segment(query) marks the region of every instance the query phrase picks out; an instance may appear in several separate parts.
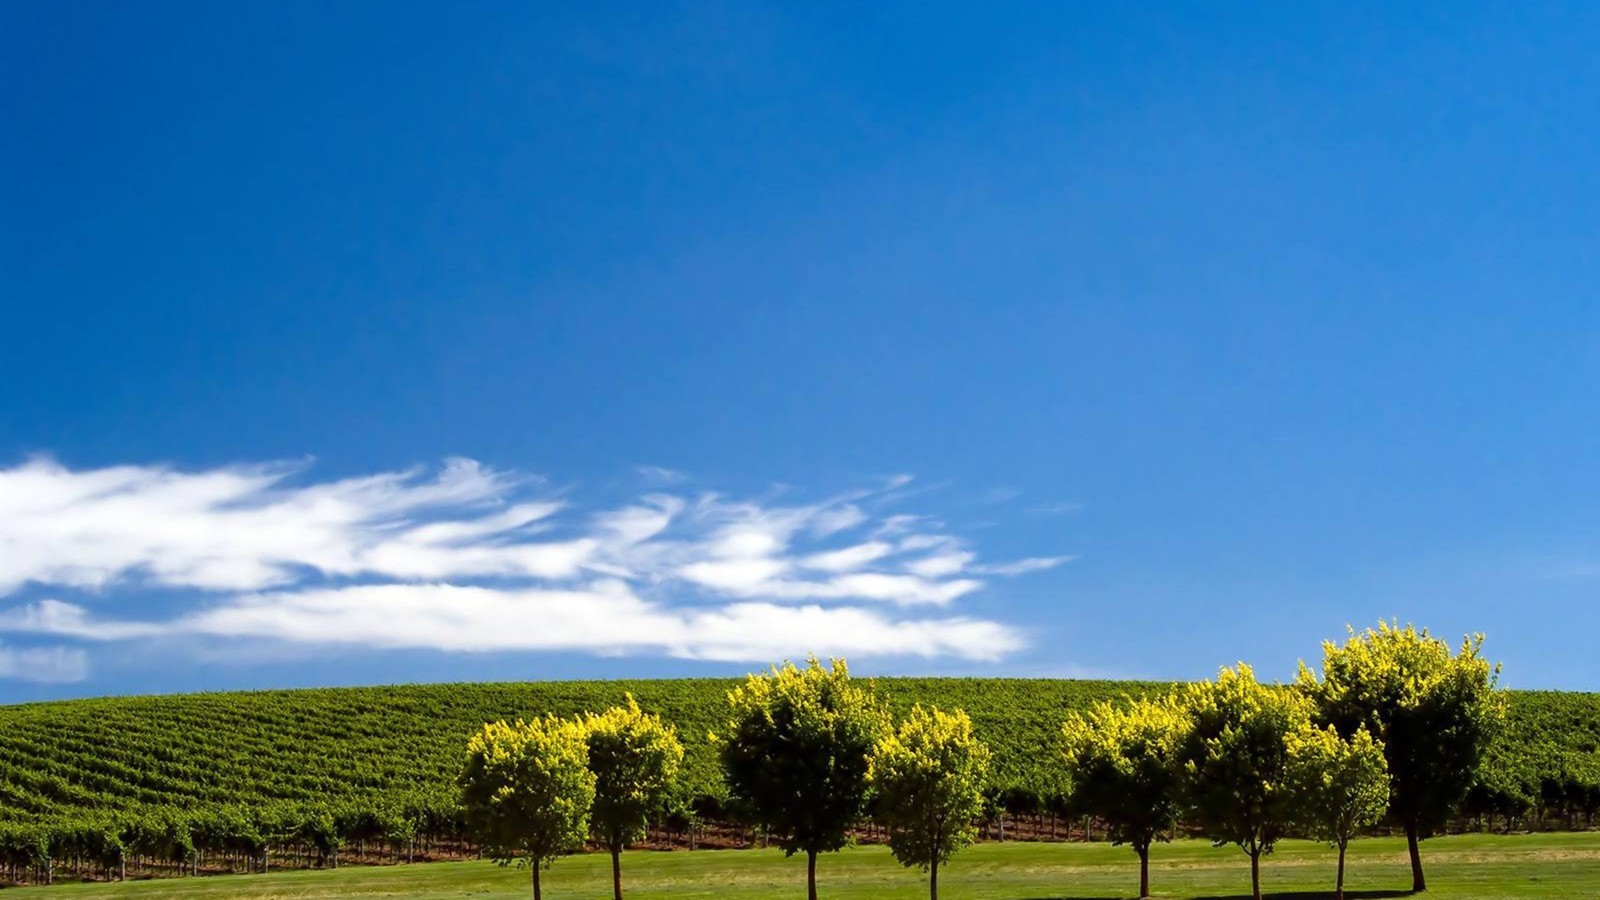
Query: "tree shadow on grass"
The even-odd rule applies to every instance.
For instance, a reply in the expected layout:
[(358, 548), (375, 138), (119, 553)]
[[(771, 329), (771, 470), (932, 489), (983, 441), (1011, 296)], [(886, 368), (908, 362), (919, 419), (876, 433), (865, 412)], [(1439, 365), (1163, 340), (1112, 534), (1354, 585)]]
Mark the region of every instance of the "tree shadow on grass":
[[(1343, 893), (1346, 900), (1385, 900), (1389, 898), (1412, 897), (1414, 892), (1407, 890), (1388, 889), (1378, 890), (1347, 890)], [(1263, 900), (1330, 900), (1335, 895), (1332, 890), (1316, 891), (1263, 892)], [(1217, 895), (1193, 898), (1193, 900), (1250, 900), (1251, 895), (1247, 893), (1230, 895)]]
[[(1346, 890), (1344, 894), (1346, 900), (1391, 900), (1398, 898), (1415, 896), (1410, 890), (1387, 890)], [(1263, 892), (1263, 900), (1330, 900), (1334, 895), (1332, 891), (1307, 891)], [(1250, 900), (1251, 896), (1248, 892), (1238, 894), (1197, 896), (1185, 900)], [(1088, 897), (1057, 896), (1053, 897), (1019, 898), (1017, 900), (1107, 900), (1103, 897)]]

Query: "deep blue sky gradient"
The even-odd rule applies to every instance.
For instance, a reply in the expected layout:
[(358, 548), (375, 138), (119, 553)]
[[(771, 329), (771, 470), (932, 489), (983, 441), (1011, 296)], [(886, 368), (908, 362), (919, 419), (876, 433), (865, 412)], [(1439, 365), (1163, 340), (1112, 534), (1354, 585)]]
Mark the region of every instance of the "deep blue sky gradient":
[[(1078, 553), (1072, 565), (988, 588), (971, 608), (1030, 631), (1035, 646), (992, 672), (1191, 678), (1243, 657), (1279, 678), (1347, 624), (1395, 616), (1451, 634), (1483, 629), (1511, 685), (1600, 689), (1600, 392), (1600, 7), (1592, 4), (651, 3), (10, 3), (0, 19), (0, 464), (47, 452), (73, 466), (160, 462), (191, 466), (311, 456), (329, 478), (462, 455), (600, 491), (638, 464), (670, 465), (736, 494), (782, 481), (822, 492), (895, 471), (936, 487), (921, 502), (998, 557)], [(127, 660), (83, 686), (0, 686), (0, 696), (453, 678), (732, 673), (744, 669), (649, 659), (375, 653), (293, 660)]]

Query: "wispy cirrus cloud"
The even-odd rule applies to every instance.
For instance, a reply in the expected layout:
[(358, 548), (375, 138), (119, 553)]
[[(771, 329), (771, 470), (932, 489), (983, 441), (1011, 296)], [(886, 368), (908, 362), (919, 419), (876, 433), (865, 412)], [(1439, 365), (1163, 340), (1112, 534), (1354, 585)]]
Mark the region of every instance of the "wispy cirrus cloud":
[(608, 582), (567, 590), (522, 590), (450, 585), (368, 585), (251, 595), (158, 623), (97, 619), (81, 606), (51, 599), (29, 604), (0, 618), (0, 627), (13, 632), (39, 633), (94, 642), (177, 636), (279, 640), (292, 643), (461, 652), (572, 651), (611, 655), (653, 653), (691, 659), (730, 661), (766, 660), (806, 652), (803, 648), (824, 647), (834, 655), (949, 657), (995, 660), (1023, 646), (1020, 637), (1005, 625), (962, 617), (902, 620), (873, 609), (745, 602), (708, 607), (672, 607), (639, 598), (623, 584)]
[(85, 679), (90, 671), (87, 653), (81, 648), (58, 646), (31, 648), (17, 648), (0, 646), (0, 678), (14, 679), (44, 684), (77, 682)]
[[(608, 507), (586, 509), (528, 474), (496, 471), (471, 460), (454, 458), (435, 470), (417, 469), (306, 483), (306, 465), (277, 463), (225, 466), (196, 472), (151, 465), (74, 470), (45, 458), (0, 471), (0, 597), (33, 584), (81, 593), (77, 600), (46, 599), (0, 611), (0, 629), (92, 642), (158, 639), (173, 635), (457, 651), (572, 650), (753, 661), (806, 652), (995, 659), (1019, 649), (1025, 638), (1012, 627), (945, 611), (987, 581), (1059, 565), (1066, 556), (987, 563), (934, 519), (884, 510), (909, 495), (906, 476), (809, 503), (777, 503), (671, 491), (683, 478), (643, 472), (660, 489)], [(137, 609), (154, 596), (180, 611), (142, 617)]]

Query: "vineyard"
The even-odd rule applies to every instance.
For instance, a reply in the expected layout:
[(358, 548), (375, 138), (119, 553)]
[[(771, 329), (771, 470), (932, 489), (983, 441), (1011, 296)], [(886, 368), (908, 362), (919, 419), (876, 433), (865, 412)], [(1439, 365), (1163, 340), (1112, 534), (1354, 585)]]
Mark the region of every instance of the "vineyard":
[[(487, 720), (604, 709), (629, 694), (676, 726), (687, 751), (678, 802), (661, 823), (692, 838), (698, 823), (708, 835), (729, 817), (710, 735), (724, 725), (728, 679), (429, 685), (94, 699), (0, 707), (0, 864), (13, 881), (48, 877), (54, 864), (86, 877), (113, 874), (107, 867), (249, 870), (282, 865), (336, 864), (339, 859), (463, 853), (454, 786), (466, 736)], [(1508, 692), (1509, 714), (1457, 823), (1461, 829), (1588, 828), (1600, 806), (1600, 694)], [(1165, 691), (1169, 685), (1135, 682), (987, 679), (896, 679), (876, 682), (898, 713), (916, 703), (966, 709), (995, 756), (994, 812), (1025, 818), (1071, 814), (1057, 804), (1057, 736), (1064, 715), (1098, 700)], [(47, 837), (54, 861), (42, 860), (38, 849)]]

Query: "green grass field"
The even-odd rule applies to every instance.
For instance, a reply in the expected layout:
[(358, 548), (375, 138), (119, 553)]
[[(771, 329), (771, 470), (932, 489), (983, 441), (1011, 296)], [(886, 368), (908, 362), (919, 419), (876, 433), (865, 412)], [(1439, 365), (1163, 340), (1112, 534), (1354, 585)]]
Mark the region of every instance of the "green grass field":
[[(80, 884), (17, 889), (16, 896), (68, 900), (169, 897), (190, 900), (330, 900), (346, 898), (404, 898), (418, 900), (470, 897), (491, 900), (532, 896), (527, 870), (470, 862), (143, 881), (120, 884)], [(1431, 897), (1479, 900), (1600, 897), (1600, 833), (1565, 833), (1507, 837), (1474, 835), (1438, 838), (1424, 843)], [(964, 851), (941, 875), (941, 897), (950, 900), (1057, 900), (1130, 897), (1137, 885), (1136, 859), (1130, 851), (1103, 844), (989, 843)], [(749, 900), (804, 895), (804, 861), (773, 850), (633, 853), (624, 856), (625, 889), (630, 898), (714, 898)], [(1158, 897), (1215, 898), (1249, 896), (1247, 857), (1235, 849), (1186, 841), (1157, 847), (1152, 855), (1152, 886)], [(819, 864), (820, 893), (832, 899), (910, 900), (927, 896), (922, 874), (896, 865), (885, 848), (870, 845), (826, 856)], [(1306, 841), (1289, 841), (1263, 864), (1264, 888), (1271, 896), (1303, 898), (1330, 896), (1334, 869), (1333, 851)], [(1351, 849), (1346, 894), (1353, 898), (1403, 897), (1410, 882), (1403, 840), (1386, 838), (1358, 841)], [(599, 853), (560, 859), (545, 879), (545, 898), (609, 898), (609, 859)]]

